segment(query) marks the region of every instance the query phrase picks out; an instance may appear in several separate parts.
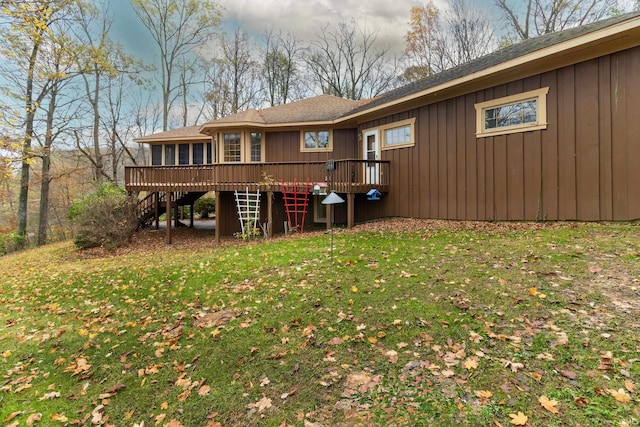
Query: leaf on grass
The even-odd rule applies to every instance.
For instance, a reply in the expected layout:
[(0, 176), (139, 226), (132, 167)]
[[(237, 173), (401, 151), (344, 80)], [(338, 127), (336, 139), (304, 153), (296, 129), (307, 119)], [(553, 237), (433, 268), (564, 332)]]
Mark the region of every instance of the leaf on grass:
[(557, 414), (559, 413), (558, 406), (558, 402), (555, 400), (550, 400), (547, 396), (543, 395), (544, 396), (540, 396), (538, 400), (540, 404), (541, 404), (543, 408), (552, 413)]
[(103, 415), (101, 412), (103, 408), (104, 410), (104, 405), (97, 405), (91, 413), (91, 423), (94, 424), (101, 424), (103, 421)]
[(66, 417), (64, 413), (55, 413), (51, 416), (51, 420), (53, 421), (57, 421), (65, 423), (68, 422), (68, 417)]
[(478, 368), (478, 361), (474, 358), (469, 358), (465, 360), (463, 364), (466, 370), (474, 370)]
[(211, 389), (209, 385), (202, 385), (198, 390), (198, 394), (201, 396), (203, 396), (208, 395)]
[(41, 421), (42, 418), (42, 414), (40, 413), (34, 413), (29, 416), (26, 421), (27, 426), (31, 426), (37, 422)]
[(47, 393), (40, 398), (39, 397), (39, 401), (50, 400), (57, 398), (58, 398), (61, 396), (60, 392), (52, 391), (54, 392)]
[(475, 391), (476, 396), (482, 400), (486, 400), (490, 399), (493, 395), (494, 394), (490, 391), (486, 390), (477, 390), (479, 391)]
[(528, 421), (528, 417), (523, 413), (519, 411), (517, 414), (509, 414), (510, 419), (511, 418), (510, 422), (512, 425), (516, 425), (520, 426), (525, 425)]
[(272, 400), (264, 395), (263, 394), (263, 398), (254, 403), (249, 404), (248, 407), (250, 408), (254, 408), (258, 410), (258, 412), (263, 412), (263, 411), (272, 407)]
[(582, 407), (584, 407), (588, 405), (589, 404), (589, 400), (587, 398), (583, 397), (576, 397), (574, 400), (574, 402), (577, 406)]
[(163, 426), (165, 427), (183, 427), (183, 424), (177, 420), (175, 419), (173, 419)]
[(625, 387), (630, 393), (634, 393), (637, 389), (637, 387), (633, 382), (629, 381), (625, 381), (624, 383)]
[(622, 387), (618, 390), (608, 390), (611, 395), (615, 398), (615, 400), (620, 402), (624, 404), (626, 404), (630, 402), (631, 398)]
[(23, 411), (15, 411), (7, 416), (3, 421), (3, 424), (7, 424), (8, 423), (18, 416), (23, 414), (25, 412)]

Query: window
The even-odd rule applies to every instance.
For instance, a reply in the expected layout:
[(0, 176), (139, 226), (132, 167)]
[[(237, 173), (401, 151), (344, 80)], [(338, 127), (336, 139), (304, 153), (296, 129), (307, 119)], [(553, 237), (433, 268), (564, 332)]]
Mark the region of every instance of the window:
[(179, 159), (179, 163), (180, 165), (184, 165), (189, 164), (189, 144), (179, 144), (179, 156), (178, 154)]
[(250, 135), (250, 144), (251, 162), (262, 162), (262, 133), (251, 132)]
[(543, 129), (547, 127), (546, 98), (549, 87), (539, 89), (475, 104), (476, 112), (476, 136), (481, 137)]
[(151, 164), (154, 165), (162, 165), (162, 145), (152, 145), (151, 148)]
[(223, 139), (223, 160), (226, 164), (226, 162), (241, 162), (241, 133), (225, 133)]
[(165, 165), (175, 165), (175, 144), (168, 144), (166, 145), (165, 146)]
[(210, 143), (206, 143), (206, 163), (208, 164), (212, 164), (212, 144)]
[(327, 130), (320, 130), (316, 131), (305, 131), (301, 132), (301, 151), (332, 151), (332, 135), (331, 131)]
[(192, 147), (193, 153), (193, 164), (203, 164), (204, 159), (203, 154), (204, 148), (204, 144), (202, 143), (194, 143)]
[(414, 143), (415, 123), (415, 118), (411, 118), (406, 120), (390, 123), (381, 127), (382, 142), (381, 147), (383, 149), (388, 149), (408, 147), (415, 145)]

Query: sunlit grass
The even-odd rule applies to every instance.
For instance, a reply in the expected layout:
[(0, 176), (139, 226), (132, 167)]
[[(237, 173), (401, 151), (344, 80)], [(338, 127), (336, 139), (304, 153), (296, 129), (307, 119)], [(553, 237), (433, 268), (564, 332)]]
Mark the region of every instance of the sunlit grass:
[[(618, 313), (594, 280), (625, 272), (625, 277), (640, 277), (640, 237), (635, 226), (590, 226), (574, 227), (443, 229), (396, 233), (365, 232), (336, 234), (333, 260), (329, 255), (329, 236), (300, 237), (256, 244), (182, 251), (162, 248), (155, 252), (87, 259), (67, 242), (0, 258), (3, 281), (0, 290), (0, 353), (3, 362), (0, 421), (25, 423), (39, 413), (45, 426), (94, 420), (115, 426), (164, 425), (175, 419), (185, 426), (222, 425), (333, 425), (474, 425), (509, 424), (511, 414), (523, 411), (532, 425), (621, 425), (638, 423), (639, 339), (637, 329), (628, 327), (634, 312)], [(542, 394), (558, 401), (559, 414), (548, 412), (537, 401)], [(623, 388), (631, 401), (618, 401), (610, 391)]]

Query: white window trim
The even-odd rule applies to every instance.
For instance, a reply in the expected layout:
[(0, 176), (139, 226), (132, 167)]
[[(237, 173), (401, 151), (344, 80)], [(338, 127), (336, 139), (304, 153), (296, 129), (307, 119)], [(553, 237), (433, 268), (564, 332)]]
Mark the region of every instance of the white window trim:
[[(476, 137), (486, 137), (507, 134), (532, 131), (547, 128), (547, 95), (550, 87), (542, 88), (478, 103), (474, 105), (476, 112)], [(489, 129), (485, 129), (485, 125), (484, 114), (485, 110), (525, 101), (536, 99), (537, 110), (536, 113), (536, 122), (532, 123), (526, 123), (515, 125)]]
[[(379, 127), (380, 149), (383, 150), (399, 149), (400, 148), (413, 147), (415, 144), (415, 125), (416, 117), (405, 120), (389, 123)], [(406, 125), (410, 126), (410, 142), (401, 144), (387, 144), (386, 137), (386, 131), (390, 129), (398, 128), (408, 126)]]
[[(333, 130), (325, 128), (320, 128), (318, 129), (305, 129), (300, 131), (300, 152), (333, 152)], [(322, 132), (327, 130), (329, 133), (329, 139), (328, 146), (324, 148), (307, 148), (305, 145), (305, 132)]]

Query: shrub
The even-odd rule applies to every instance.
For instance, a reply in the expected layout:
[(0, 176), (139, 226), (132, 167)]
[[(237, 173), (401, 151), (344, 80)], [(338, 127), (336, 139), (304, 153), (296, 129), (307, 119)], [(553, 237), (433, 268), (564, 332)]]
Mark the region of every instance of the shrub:
[(136, 200), (127, 195), (125, 190), (110, 183), (102, 186), (94, 193), (71, 206), (68, 217), (76, 222), (78, 229), (74, 242), (77, 248), (86, 248), (102, 246), (108, 249), (113, 249), (124, 245), (130, 241), (131, 237), (137, 226), (136, 207)]
[(194, 204), (194, 212), (198, 214), (202, 218), (208, 218), (210, 214), (215, 213), (215, 199), (211, 198), (199, 198)]
[(5, 255), (25, 248), (27, 244), (28, 238), (24, 236), (21, 236), (14, 232), (0, 234), (0, 255)]

